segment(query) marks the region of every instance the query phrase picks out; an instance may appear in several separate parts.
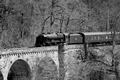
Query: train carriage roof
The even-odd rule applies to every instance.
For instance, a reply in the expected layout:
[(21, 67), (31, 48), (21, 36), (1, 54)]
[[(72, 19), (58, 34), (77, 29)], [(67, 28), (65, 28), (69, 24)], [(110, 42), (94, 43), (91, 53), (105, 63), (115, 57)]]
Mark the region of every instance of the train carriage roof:
[[(111, 34), (111, 32), (83, 32), (84, 35), (100, 35)], [(120, 32), (117, 32), (117, 34), (120, 34)]]
[(82, 33), (78, 34), (80, 33), (64, 33), (67, 37), (69, 34), (72, 35), (80, 35)]
[[(79, 35), (86, 35), (84, 36), (91, 35), (102, 35), (111, 34), (111, 32), (82, 32), (80, 33), (72, 33), (70, 34), (72, 35), (76, 35), (74, 36)], [(44, 34), (44, 37), (51, 38), (62, 38), (63, 36), (67, 36), (71, 33), (51, 33), (53, 34)], [(116, 32), (116, 34), (120, 34), (120, 32)]]

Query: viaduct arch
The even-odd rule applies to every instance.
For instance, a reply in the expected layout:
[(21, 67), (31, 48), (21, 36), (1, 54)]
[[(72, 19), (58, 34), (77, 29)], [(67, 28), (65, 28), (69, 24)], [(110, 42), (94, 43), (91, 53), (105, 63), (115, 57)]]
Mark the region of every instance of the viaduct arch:
[(0, 72), (0, 80), (4, 80), (4, 77), (1, 71)]
[(15, 61), (12, 65), (8, 73), (7, 80), (23, 80), (23, 79), (27, 80), (31, 80), (31, 70), (28, 63), (25, 61), (21, 59), (19, 59)]
[(42, 58), (39, 62), (38, 60), (38, 64), (36, 66), (36, 71), (37, 69), (36, 73), (35, 80), (58, 80), (58, 70), (56, 65), (52, 58), (48, 57), (46, 57)]

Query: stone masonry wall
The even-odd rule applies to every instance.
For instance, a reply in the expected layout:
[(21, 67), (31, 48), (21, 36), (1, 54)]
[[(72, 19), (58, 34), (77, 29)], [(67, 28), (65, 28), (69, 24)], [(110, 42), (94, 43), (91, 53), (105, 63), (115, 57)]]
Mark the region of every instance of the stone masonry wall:
[[(84, 50), (83, 45), (69, 45), (64, 46), (64, 63), (65, 67), (64, 65), (65, 71), (65, 79), (63, 80), (116, 80), (115, 75), (115, 73), (108, 70), (112, 70), (111, 69), (112, 56), (109, 50), (112, 50), (112, 46), (108, 46), (92, 47), (88, 47), (88, 54), (89, 60), (83, 61), (82, 60), (81, 54), (82, 55), (84, 55)], [(116, 46), (115, 49), (115, 53), (117, 53), (117, 55), (116, 59), (118, 59), (116, 64), (118, 65), (117, 68), (118, 72), (120, 72), (120, 63), (119, 65), (120, 59), (120, 46)], [(92, 60), (94, 57), (94, 56), (99, 60), (101, 60), (101, 62), (97, 62), (97, 60)], [(92, 57), (90, 53), (93, 53), (93, 55)]]
[[(116, 80), (116, 78), (115, 73), (106, 70), (111, 70), (111, 67), (106, 66), (105, 64), (110, 65), (111, 65), (112, 59), (112, 57), (110, 51), (108, 51), (112, 49), (112, 47), (110, 46), (92, 47), (88, 47), (88, 60), (84, 61), (82, 60), (84, 57), (84, 47), (82, 44), (78, 45), (67, 45), (61, 44), (58, 46), (43, 47), (37, 48), (27, 48), (15, 49), (1, 50), (2, 58), (1, 56), (0, 63), (1, 61), (0, 68), (0, 76), (3, 76), (4, 80), (7, 80), (7, 79), (8, 77), (8, 73), (12, 72), (15, 73), (14, 79), (12, 77), (12, 79), (13, 80), (18, 80), (19, 77), (19, 80), (52, 80)], [(116, 46), (115, 50), (114, 50), (117, 55), (115, 58), (117, 59), (115, 65), (117, 65), (117, 71), (120, 72), (120, 64), (119, 66), (120, 60), (120, 46)], [(96, 62), (95, 60), (96, 58), (101, 60), (104, 64), (100, 62)], [(25, 69), (27, 68), (31, 68), (29, 70)], [(28, 75), (28, 73), (30, 73), (30, 78)], [(14, 62), (16, 64), (13, 66)], [(29, 67), (22, 66), (25, 65)], [(90, 53), (92, 53), (92, 57), (91, 55)], [(12, 80), (9, 78), (8, 80)], [(19, 69), (21, 70), (16, 70)], [(29, 78), (27, 78), (28, 76)], [(11, 68), (12, 67), (14, 68)], [(24, 77), (21, 77), (22, 76)]]

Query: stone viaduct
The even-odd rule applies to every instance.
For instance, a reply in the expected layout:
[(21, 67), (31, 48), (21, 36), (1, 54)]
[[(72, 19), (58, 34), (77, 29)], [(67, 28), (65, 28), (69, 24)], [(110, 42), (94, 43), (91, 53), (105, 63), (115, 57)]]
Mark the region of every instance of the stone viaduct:
[[(76, 51), (79, 50), (80, 50), (84, 47), (81, 45), (61, 45), (57, 46), (53, 46), (43, 47), (27, 48), (21, 48), (5, 49), (0, 51), (0, 80), (48, 80), (48, 76), (49, 76), (49, 80), (63, 80), (63, 77), (65, 77), (65, 71), (63, 67), (64, 67), (64, 54), (70, 51), (78, 52)], [(52, 68), (49, 69), (47, 66), (43, 68), (44, 65), (47, 65), (45, 61), (46, 58), (49, 62), (48, 66)], [(46, 69), (43, 71), (41, 70)], [(53, 65), (50, 65), (51, 64)], [(54, 65), (56, 66), (53, 66)]]

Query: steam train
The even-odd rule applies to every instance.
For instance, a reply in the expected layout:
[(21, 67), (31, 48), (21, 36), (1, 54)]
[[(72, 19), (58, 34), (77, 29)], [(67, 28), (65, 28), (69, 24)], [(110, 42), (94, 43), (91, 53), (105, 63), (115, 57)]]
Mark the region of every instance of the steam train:
[(114, 36), (111, 32), (83, 32), (81, 33), (61, 33), (45, 34), (41, 34), (36, 37), (36, 40), (35, 47), (46, 46), (57, 45), (61, 43), (70, 45), (71, 44), (87, 44), (91, 46), (98, 45), (103, 45), (112, 44), (114, 38), (114, 40), (118, 45), (120, 42), (120, 32), (116, 32)]

